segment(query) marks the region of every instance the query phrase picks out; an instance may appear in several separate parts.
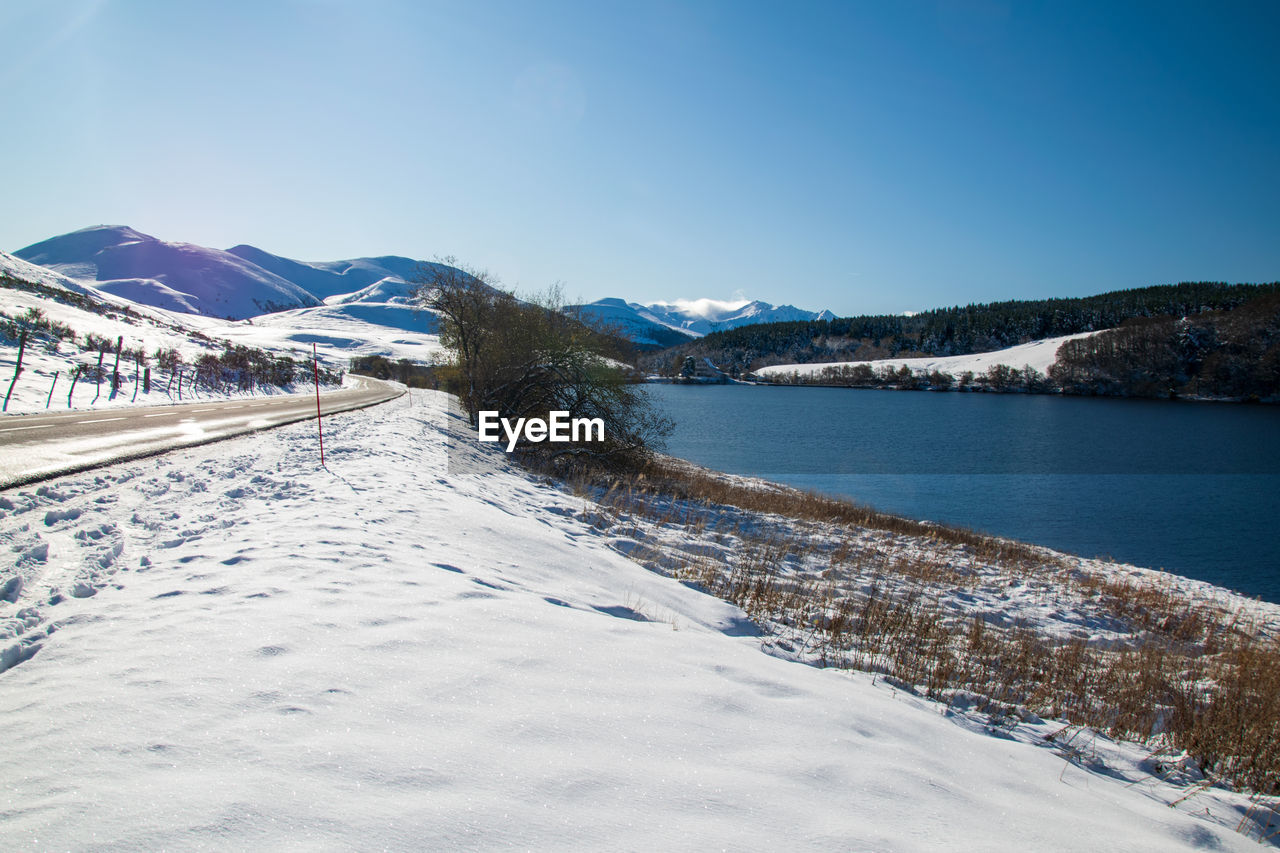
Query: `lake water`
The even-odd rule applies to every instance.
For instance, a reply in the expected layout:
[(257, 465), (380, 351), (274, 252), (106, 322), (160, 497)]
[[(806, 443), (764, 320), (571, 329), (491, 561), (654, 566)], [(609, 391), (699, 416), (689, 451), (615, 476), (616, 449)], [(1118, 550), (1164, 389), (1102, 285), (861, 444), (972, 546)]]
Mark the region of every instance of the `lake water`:
[(910, 392), (804, 387), (651, 385), (648, 390), (677, 425), (666, 451), (710, 468), (767, 479), (853, 499), (891, 513), (969, 527), (1086, 556), (1105, 557), (1201, 579), (1280, 603), (1280, 407), (1026, 395)]

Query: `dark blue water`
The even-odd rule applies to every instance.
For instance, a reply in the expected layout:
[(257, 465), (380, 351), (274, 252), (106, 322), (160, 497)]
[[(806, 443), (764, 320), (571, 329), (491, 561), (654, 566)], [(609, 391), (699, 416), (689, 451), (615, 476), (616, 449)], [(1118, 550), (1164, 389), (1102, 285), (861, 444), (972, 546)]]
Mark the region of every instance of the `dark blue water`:
[(672, 454), (718, 470), (750, 475), (850, 498), (891, 513), (969, 527), (1086, 556), (1106, 557), (1197, 578), (1280, 603), (1280, 407), (1066, 397), (778, 387), (653, 385), (649, 391), (677, 426), (666, 447)]

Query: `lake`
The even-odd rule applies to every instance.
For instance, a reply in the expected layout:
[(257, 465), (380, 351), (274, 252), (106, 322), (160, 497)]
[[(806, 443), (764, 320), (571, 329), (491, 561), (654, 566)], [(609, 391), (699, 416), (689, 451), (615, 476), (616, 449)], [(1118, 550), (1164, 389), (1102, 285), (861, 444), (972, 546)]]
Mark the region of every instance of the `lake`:
[(968, 527), (1085, 556), (1103, 557), (1198, 578), (1280, 604), (1280, 407), (1011, 394), (909, 392), (811, 387), (650, 385), (649, 392), (677, 426), (667, 443), (667, 452), (717, 470), (758, 477), (852, 499), (890, 513)]

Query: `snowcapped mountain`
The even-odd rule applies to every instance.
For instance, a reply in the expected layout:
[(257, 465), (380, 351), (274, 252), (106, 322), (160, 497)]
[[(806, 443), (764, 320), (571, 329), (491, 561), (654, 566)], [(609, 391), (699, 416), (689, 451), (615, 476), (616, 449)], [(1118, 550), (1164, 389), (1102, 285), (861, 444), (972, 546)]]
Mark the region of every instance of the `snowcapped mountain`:
[(672, 326), (649, 312), (644, 306), (634, 303), (627, 303), (617, 298), (606, 298), (587, 304), (570, 307), (589, 323), (598, 327), (617, 331), (639, 346), (661, 348), (683, 343), (699, 336)]
[[(626, 302), (615, 297), (575, 307), (585, 314), (608, 324), (620, 327), (641, 345), (669, 346), (716, 331), (760, 323), (833, 319), (835, 315), (828, 311), (811, 312), (789, 305), (775, 306), (759, 300), (722, 301), (708, 298), (644, 304)], [(672, 338), (672, 331), (680, 336)]]
[(16, 257), (57, 272), (102, 291), (139, 303), (178, 312), (237, 320), (280, 311), (320, 307), (325, 304), (357, 302), (408, 305), (413, 287), (406, 282), (424, 262), (405, 257), (390, 256), (312, 263), (296, 261), (245, 244), (224, 251), (187, 243), (167, 242), (124, 226), (95, 226), (39, 242), (13, 253)]
[[(358, 322), (382, 325), (421, 335), (435, 332), (434, 319), (414, 310), (412, 278), (421, 267), (436, 265), (400, 256), (369, 257), (326, 262), (302, 262), (244, 244), (221, 250), (188, 243), (164, 241), (125, 226), (101, 225), (54, 237), (16, 251), (14, 256), (100, 292), (169, 311), (232, 320), (254, 319), (262, 325), (266, 315), (287, 314), (264, 322), (268, 325), (300, 325)], [(762, 301), (701, 299), (643, 304), (610, 298), (575, 307), (588, 320), (619, 329), (642, 347), (669, 347), (715, 331), (758, 323), (832, 318), (830, 311), (810, 312), (789, 305), (775, 306)]]
[(320, 300), (303, 287), (234, 254), (187, 243), (166, 242), (123, 226), (94, 226), (34, 244), (14, 253), (17, 257), (54, 270), (95, 288), (136, 302), (175, 311), (240, 320), (272, 311), (320, 304)]
[[(427, 363), (441, 352), (435, 313), (414, 304), (412, 286), (400, 274), (411, 274), (420, 263), (407, 258), (368, 258), (307, 265), (242, 245), (223, 253), (188, 244), (166, 244), (205, 263), (203, 275), (171, 277), (172, 286), (155, 277), (98, 281), (95, 276), (116, 259), (101, 257), (123, 243), (158, 244), (162, 242), (131, 229), (99, 227), (80, 231), (28, 247), (22, 253), (50, 264), (54, 269), (0, 251), (0, 278), (4, 279), (2, 315), (14, 316), (30, 308), (74, 330), (82, 338), (90, 332), (113, 340), (118, 336), (147, 352), (172, 347), (194, 360), (209, 346), (220, 348), (224, 342), (258, 348), (293, 357), (317, 347), (322, 362), (344, 365), (349, 357), (374, 355)], [(229, 320), (226, 303), (211, 313), (197, 286), (211, 278), (215, 269), (225, 281), (235, 275), (248, 294), (234, 294), (247, 317)], [(257, 286), (276, 277), (302, 294), (289, 309), (260, 313), (253, 301), (278, 290)], [(68, 353), (27, 352), (30, 376), (68, 371)], [(71, 291), (83, 299), (67, 299), (22, 286), (25, 281), (56, 291)], [(41, 408), (45, 398), (21, 401), (28, 388), (22, 387), (16, 407)], [(317, 290), (312, 293), (276, 272), (283, 272)], [(150, 271), (154, 277), (182, 271), (171, 266), (169, 272)], [(72, 270), (79, 278), (70, 278), (58, 269)], [(162, 245), (156, 255), (169, 253)]]
[(299, 286), (324, 303), (335, 297), (347, 298), (353, 294), (388, 279), (403, 286), (424, 262), (400, 256), (388, 256), (324, 262), (302, 262), (278, 256), (249, 245), (238, 245), (226, 251)]
[(646, 307), (650, 313), (664, 320), (668, 325), (701, 335), (716, 331), (760, 323), (830, 319), (835, 316), (829, 311), (811, 312), (788, 305), (775, 306), (759, 300), (723, 301), (703, 298), (702, 299), (652, 303)]

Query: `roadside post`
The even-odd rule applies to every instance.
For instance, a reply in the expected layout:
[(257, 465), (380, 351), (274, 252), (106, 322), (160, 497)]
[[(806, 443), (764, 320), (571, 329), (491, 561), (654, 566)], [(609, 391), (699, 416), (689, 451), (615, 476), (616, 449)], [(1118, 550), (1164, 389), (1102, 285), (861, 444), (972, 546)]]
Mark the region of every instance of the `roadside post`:
[(15, 386), (22, 371), (22, 365), (27, 339), (27, 331), (24, 327), (20, 333), (19, 346), (16, 365), (15, 372), (7, 393), (4, 399), (3, 410), (7, 412), (8, 405)]
[(315, 341), (313, 343), (313, 374), (315, 379), (317, 414), (317, 427), (319, 439), (320, 460), (322, 468), (326, 467), (324, 461), (323, 438), (321, 418), (320, 391), (318, 373), (318, 358)]

